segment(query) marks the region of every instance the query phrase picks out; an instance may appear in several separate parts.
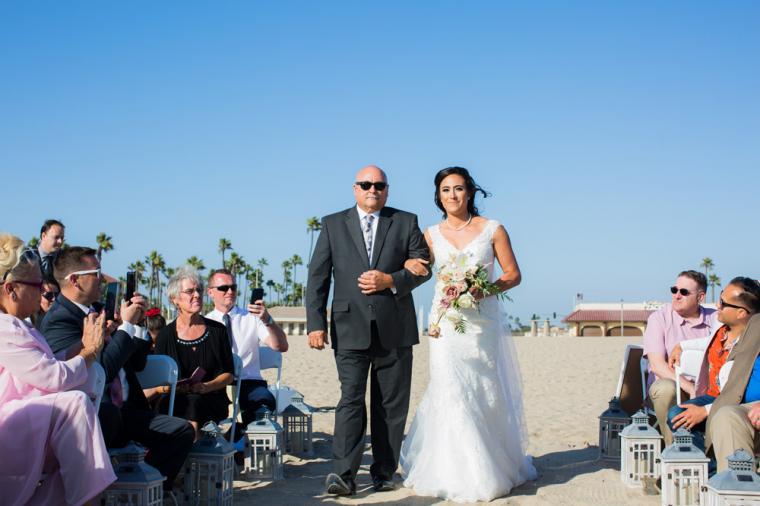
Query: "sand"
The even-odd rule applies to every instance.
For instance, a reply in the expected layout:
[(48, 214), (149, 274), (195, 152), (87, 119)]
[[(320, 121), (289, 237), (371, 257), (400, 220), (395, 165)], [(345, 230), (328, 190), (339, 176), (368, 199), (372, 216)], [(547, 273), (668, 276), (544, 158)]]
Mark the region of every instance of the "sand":
[[(539, 473), (538, 480), (518, 487), (508, 496), (494, 500), (489, 504), (542, 505), (652, 505), (660, 503), (660, 496), (647, 496), (639, 489), (630, 489), (621, 483), (617, 466), (598, 460), (598, 416), (604, 410), (616, 387), (620, 365), (626, 344), (641, 344), (641, 338), (598, 337), (515, 337), (524, 383), (526, 419), (530, 436), (529, 449)], [(305, 337), (291, 337), (291, 347), (284, 357), (282, 383), (303, 392), (307, 403), (318, 409), (314, 416), (315, 458), (306, 459), (285, 455), (285, 479), (277, 482), (235, 482), (235, 504), (391, 504), (414, 505), (452, 504), (436, 498), (416, 496), (413, 491), (401, 487), (394, 492), (373, 492), (368, 471), (371, 458), (368, 447), (357, 480), (357, 494), (350, 499), (324, 495), (324, 478), (331, 470), (331, 443), (335, 407), (340, 396), (334, 359), (331, 350), (316, 351), (309, 349)], [(408, 427), (428, 382), (428, 345), (425, 337), (414, 349), (414, 369)]]

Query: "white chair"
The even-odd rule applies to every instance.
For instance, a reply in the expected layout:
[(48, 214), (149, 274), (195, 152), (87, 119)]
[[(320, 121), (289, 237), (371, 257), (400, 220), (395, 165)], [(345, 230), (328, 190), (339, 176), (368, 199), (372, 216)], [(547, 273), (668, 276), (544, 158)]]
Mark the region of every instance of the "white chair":
[(260, 371), (264, 371), (262, 370), (277, 368), (277, 373), (276, 380), (274, 385), (273, 394), (275, 398), (278, 413), (281, 410), (279, 401), (281, 384), (282, 360), (282, 353), (274, 350), (268, 347), (263, 346), (259, 348)]
[(86, 382), (77, 389), (85, 393), (91, 399), (97, 412), (104, 393), (105, 383), (105, 372), (102, 366), (97, 362), (93, 362), (88, 370), (88, 378)]
[(242, 360), (238, 355), (233, 353), (234, 376), (235, 386), (234, 390), (233, 411), (231, 418), (223, 420), (218, 424), (222, 426), (230, 425), (229, 438), (230, 442), (234, 443), (233, 439), (237, 422), (238, 415), (240, 411), (239, 404), (239, 400), (242, 377)]
[(141, 385), (145, 389), (160, 386), (170, 386), (170, 394), (168, 414), (173, 416), (173, 412), (178, 374), (178, 367), (173, 358), (165, 355), (149, 355), (147, 358), (147, 363), (143, 371), (137, 372), (137, 377)]

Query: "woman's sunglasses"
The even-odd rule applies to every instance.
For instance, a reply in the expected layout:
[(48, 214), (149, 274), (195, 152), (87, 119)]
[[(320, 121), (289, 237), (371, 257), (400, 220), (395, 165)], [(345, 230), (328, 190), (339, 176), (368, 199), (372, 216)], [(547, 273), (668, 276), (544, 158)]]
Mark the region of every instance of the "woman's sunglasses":
[(56, 297), (59, 293), (55, 291), (46, 291), (42, 293), (42, 297), (48, 301), (48, 302), (52, 302)]

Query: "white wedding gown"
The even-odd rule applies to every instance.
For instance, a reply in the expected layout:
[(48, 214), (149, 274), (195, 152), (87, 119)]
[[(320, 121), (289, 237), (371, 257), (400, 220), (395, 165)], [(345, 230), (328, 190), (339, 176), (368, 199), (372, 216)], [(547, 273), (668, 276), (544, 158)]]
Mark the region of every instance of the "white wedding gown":
[[(488, 501), (508, 494), (511, 489), (537, 476), (530, 457), (526, 455), (527, 434), (523, 416), (521, 380), (514, 347), (502, 304), (495, 296), (482, 299), (479, 309), (462, 310), (468, 322), (466, 333), (457, 334), (445, 316), (440, 322), (441, 334), (438, 339), (430, 338), (430, 376), (428, 386), (402, 447), (400, 459), (405, 486), (413, 489), (418, 495), (433, 496), (457, 502)], [(492, 238), (499, 223), (490, 219), (480, 234), (462, 250), (458, 250), (441, 235), (437, 225), (429, 229), (436, 264), (446, 262), (452, 255), (467, 254), (469, 265), (477, 263), (487, 266), (492, 281), (494, 257)], [(430, 319), (437, 319), (435, 312), (443, 286), (437, 282)]]

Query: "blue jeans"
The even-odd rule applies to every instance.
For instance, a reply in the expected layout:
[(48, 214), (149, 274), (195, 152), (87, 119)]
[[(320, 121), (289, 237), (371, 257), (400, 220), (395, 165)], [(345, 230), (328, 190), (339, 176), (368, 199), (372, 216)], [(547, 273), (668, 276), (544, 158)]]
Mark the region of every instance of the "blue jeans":
[[(690, 431), (693, 437), (693, 444), (698, 448), (704, 452), (705, 450), (705, 440), (706, 420), (691, 428)], [(699, 406), (704, 406), (713, 403), (716, 397), (709, 395), (702, 395), (681, 403)], [(686, 410), (676, 405), (669, 410), (667, 423), (671, 430), (671, 431), (675, 432), (673, 425), (673, 419), (674, 417)], [(713, 458), (708, 466), (714, 473), (715, 467), (715, 462)]]

